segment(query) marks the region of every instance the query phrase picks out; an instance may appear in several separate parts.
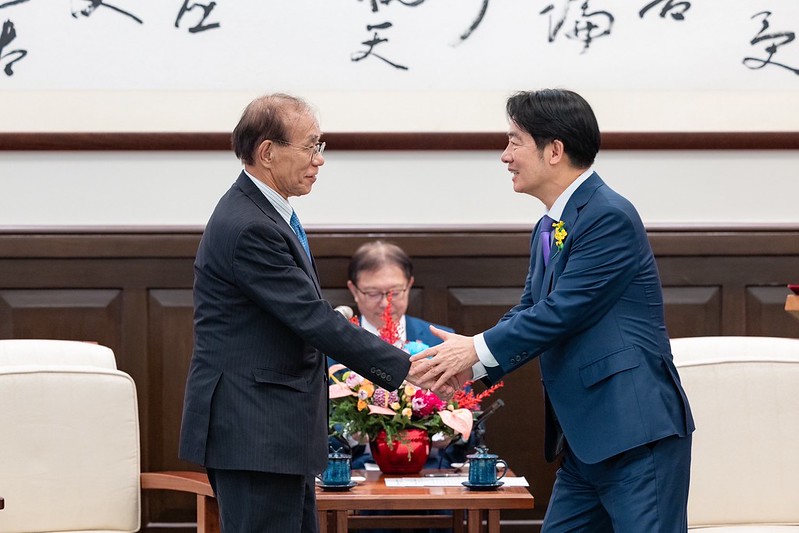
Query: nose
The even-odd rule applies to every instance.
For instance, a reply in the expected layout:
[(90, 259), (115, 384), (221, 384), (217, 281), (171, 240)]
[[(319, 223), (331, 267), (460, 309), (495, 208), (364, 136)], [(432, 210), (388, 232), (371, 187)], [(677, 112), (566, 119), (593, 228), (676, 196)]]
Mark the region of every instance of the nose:
[(501, 161), (504, 163), (510, 163), (512, 160), (512, 153), (509, 147), (506, 147), (506, 148), (501, 155)]
[(317, 166), (322, 166), (325, 162), (325, 160), (323, 154), (317, 152), (312, 156), (311, 161), (312, 165)]

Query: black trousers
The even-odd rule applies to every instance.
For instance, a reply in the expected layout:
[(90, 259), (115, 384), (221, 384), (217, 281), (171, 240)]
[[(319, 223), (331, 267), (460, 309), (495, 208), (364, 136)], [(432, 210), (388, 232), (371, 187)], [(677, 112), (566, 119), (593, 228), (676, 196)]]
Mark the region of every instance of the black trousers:
[(315, 493), (314, 477), (251, 471), (216, 469), (208, 468), (207, 473), (218, 503), (223, 533), (318, 533)]

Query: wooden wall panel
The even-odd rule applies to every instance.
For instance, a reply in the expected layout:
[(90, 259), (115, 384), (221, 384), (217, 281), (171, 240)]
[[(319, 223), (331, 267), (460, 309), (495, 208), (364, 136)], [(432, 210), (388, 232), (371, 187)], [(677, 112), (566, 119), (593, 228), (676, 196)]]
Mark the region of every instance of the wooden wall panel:
[(663, 287), (667, 330), (672, 338), (708, 335), (721, 335), (721, 287)]
[(120, 346), (122, 325), (121, 308), (121, 290), (24, 289), (22, 290), (0, 290), (0, 333), (5, 338), (44, 338), (92, 341), (109, 346)]
[[(150, 450), (145, 470), (202, 470), (196, 465), (182, 461), (177, 458), (185, 383), (192, 351), (193, 335), (193, 298), (191, 289), (158, 289), (149, 291), (148, 312), (148, 373), (151, 392), (148, 397), (151, 412), (159, 414), (149, 418), (149, 434), (158, 436)], [(146, 494), (145, 505), (149, 506), (150, 519), (158, 522), (181, 521), (192, 521), (192, 515), (178, 510), (192, 508), (195, 499), (192, 495), (166, 492), (161, 494)]]
[[(177, 460), (177, 445), (184, 386), (192, 344), (192, 264), (202, 230), (157, 229), (72, 231), (0, 231), (0, 338), (38, 337), (94, 340), (114, 349), (119, 367), (135, 379), (139, 395), (143, 470), (197, 468)], [(799, 323), (783, 312), (788, 283), (799, 282), (799, 228), (709, 230), (680, 228), (650, 230), (649, 234), (663, 281), (667, 324), (671, 336), (726, 335), (769, 335), (799, 338)], [(334, 305), (355, 305), (345, 285), (348, 258), (361, 243), (380, 238), (400, 244), (414, 259), (416, 282), (410, 298), (409, 312), (469, 335), (485, 330), (519, 300), (529, 263), (529, 228), (464, 228), (310, 230), (309, 234), (325, 297)], [(505, 387), (495, 395), (507, 403), (488, 423), (487, 444), (530, 480), (538, 504), (534, 512), (515, 513), (512, 518), (540, 519), (545, 511), (555, 470), (543, 460), (543, 409), (538, 364), (532, 363), (507, 376)], [(192, 520), (194, 501), (157, 493), (146, 500), (144, 521), (180, 522)]]
[[(746, 293), (746, 335), (763, 336), (782, 336), (799, 337), (799, 322), (784, 311), (787, 292), (784, 287), (748, 287)], [(796, 278), (799, 278), (799, 264), (797, 264)]]

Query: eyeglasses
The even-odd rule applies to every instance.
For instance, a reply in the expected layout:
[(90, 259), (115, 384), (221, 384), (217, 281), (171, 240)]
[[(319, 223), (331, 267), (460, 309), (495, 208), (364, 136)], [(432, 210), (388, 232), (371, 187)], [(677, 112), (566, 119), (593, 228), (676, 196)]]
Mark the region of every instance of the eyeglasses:
[(304, 146), (295, 144), (280, 140), (276, 140), (275, 142), (282, 145), (294, 147), (299, 149), (303, 151), (311, 151), (311, 160), (318, 155), (324, 154), (323, 153), (327, 142), (318, 142), (310, 146)]
[(391, 296), (392, 300), (397, 298), (403, 295), (407, 292), (408, 288), (407, 286), (400, 289), (391, 289), (387, 291), (369, 290), (364, 291), (355, 285), (356, 290), (364, 296), (369, 301), (375, 302), (382, 301), (382, 299)]

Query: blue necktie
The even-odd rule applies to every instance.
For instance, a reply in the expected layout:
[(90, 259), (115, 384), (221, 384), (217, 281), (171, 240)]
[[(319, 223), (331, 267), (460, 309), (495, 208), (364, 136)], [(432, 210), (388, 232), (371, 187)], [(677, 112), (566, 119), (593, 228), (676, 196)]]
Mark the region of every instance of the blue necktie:
[(541, 220), (539, 228), (540, 232), (540, 237), (542, 249), (542, 253), (544, 261), (544, 266), (548, 265), (551, 253), (551, 237), (553, 229), (554, 219), (545, 214)]
[(311, 255), (308, 242), (307, 237), (295, 211), (293, 211), (290, 220), (290, 226), (294, 232), (297, 236), (299, 240), (306, 252), (310, 259)]

